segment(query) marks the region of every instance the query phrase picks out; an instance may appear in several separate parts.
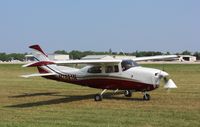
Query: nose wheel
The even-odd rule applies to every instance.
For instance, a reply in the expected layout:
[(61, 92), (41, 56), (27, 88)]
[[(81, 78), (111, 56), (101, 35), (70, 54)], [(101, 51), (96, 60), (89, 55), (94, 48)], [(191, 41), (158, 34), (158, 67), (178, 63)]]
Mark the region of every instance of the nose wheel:
[(144, 93), (143, 100), (148, 101), (150, 100), (151, 96), (145, 92)]

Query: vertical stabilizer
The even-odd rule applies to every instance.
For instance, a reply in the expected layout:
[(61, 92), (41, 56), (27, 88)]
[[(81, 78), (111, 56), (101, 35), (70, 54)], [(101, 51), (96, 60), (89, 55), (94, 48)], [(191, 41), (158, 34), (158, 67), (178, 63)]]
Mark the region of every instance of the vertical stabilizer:
[[(51, 73), (53, 72), (49, 67), (55, 66), (57, 65), (53, 65), (55, 64), (49, 60), (48, 56), (42, 49), (39, 45), (33, 45), (28, 47), (31, 48), (33, 50), (32, 53), (34, 57), (37, 61), (36, 63), (31, 63), (30, 65), (28, 64), (27, 66), (36, 66), (38, 69), (39, 73)], [(48, 68), (47, 65), (49, 66)]]
[(48, 55), (43, 51), (39, 45), (33, 45), (29, 47), (29, 48), (33, 49), (32, 53), (36, 60), (39, 61), (49, 61)]

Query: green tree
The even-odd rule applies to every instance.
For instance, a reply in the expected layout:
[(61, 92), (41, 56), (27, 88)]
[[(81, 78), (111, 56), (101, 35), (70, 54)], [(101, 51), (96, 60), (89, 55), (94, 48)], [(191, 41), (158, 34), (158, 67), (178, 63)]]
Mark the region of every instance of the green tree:
[(197, 60), (200, 60), (200, 52), (196, 52), (192, 55), (196, 56)]
[(58, 50), (53, 53), (57, 54), (69, 54), (67, 51), (63, 50)]
[(3, 61), (8, 61), (8, 59), (6, 53), (0, 53), (0, 60)]
[(191, 55), (192, 53), (186, 50), (187, 51), (184, 51), (180, 54), (183, 55)]

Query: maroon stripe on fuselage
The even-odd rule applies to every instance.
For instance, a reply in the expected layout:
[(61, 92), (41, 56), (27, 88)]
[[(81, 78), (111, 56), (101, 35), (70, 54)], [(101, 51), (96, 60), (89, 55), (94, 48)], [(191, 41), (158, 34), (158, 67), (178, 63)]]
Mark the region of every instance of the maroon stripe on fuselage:
[(86, 86), (94, 88), (102, 89), (117, 90), (115, 89), (123, 90), (127, 90), (144, 91), (150, 91), (155, 89), (159, 87), (156, 84), (155, 88), (152, 84), (147, 84), (134, 81), (129, 80), (106, 78), (93, 78), (89, 79), (75, 80), (67, 80), (59, 77), (53, 76), (45, 76), (45, 78), (46, 78), (59, 81), (75, 84), (79, 85)]

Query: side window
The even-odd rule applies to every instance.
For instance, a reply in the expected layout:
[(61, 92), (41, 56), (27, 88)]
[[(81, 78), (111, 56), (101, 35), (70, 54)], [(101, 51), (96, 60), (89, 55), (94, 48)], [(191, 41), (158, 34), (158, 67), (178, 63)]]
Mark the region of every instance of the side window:
[(106, 66), (106, 68), (105, 72), (108, 73), (119, 72), (119, 70), (118, 65), (113, 65), (115, 66), (108, 65), (110, 66)]
[(108, 73), (112, 73), (113, 71), (113, 66), (106, 66), (106, 68), (105, 72)]
[(119, 72), (119, 68), (118, 65), (115, 65), (114, 68), (114, 72)]
[(94, 66), (88, 69), (88, 73), (101, 73), (102, 71), (102, 67), (100, 66)]

